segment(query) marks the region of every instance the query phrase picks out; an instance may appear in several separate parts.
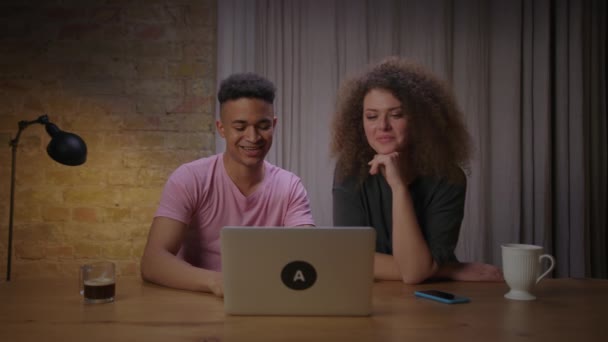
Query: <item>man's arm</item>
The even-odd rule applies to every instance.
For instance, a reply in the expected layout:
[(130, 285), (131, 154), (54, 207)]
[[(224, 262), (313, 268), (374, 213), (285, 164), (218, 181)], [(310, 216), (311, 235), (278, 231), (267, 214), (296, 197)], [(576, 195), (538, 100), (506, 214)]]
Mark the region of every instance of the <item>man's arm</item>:
[(298, 177), (294, 177), (295, 181), (291, 185), (290, 192), (288, 195), (288, 206), (284, 222), (282, 223), (286, 226), (315, 226), (306, 190)]
[(197, 291), (211, 292), (219, 296), (223, 296), (223, 289), (221, 273), (192, 266), (185, 261), (176, 256), (184, 237), (188, 225), (176, 220), (164, 217), (156, 217), (153, 221), (149, 234), (147, 243), (141, 261), (141, 274), (143, 279), (158, 284), (174, 288)]

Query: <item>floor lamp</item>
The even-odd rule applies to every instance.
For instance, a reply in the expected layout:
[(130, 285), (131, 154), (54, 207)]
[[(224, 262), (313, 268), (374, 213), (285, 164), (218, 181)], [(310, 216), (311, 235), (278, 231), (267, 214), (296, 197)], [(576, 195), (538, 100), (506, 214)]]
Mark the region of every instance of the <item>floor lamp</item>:
[(6, 280), (10, 282), (13, 232), (14, 188), (15, 186), (15, 175), (16, 153), (21, 133), (24, 129), (33, 124), (44, 124), (47, 132), (52, 137), (47, 147), (47, 152), (52, 159), (62, 164), (72, 166), (81, 165), (86, 161), (87, 149), (85, 142), (77, 135), (68, 132), (62, 131), (54, 124), (50, 122), (47, 115), (41, 115), (38, 119), (31, 121), (20, 121), (18, 124), (19, 129), (15, 138), (10, 141), (10, 145), (12, 149), (11, 178), (10, 189), (9, 220), (8, 254), (7, 263), (7, 271)]

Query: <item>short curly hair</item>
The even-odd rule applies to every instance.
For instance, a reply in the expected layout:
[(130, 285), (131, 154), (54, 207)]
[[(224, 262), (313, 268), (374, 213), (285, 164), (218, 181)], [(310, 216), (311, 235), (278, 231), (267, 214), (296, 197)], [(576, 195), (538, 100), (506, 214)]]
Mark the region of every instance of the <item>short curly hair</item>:
[(223, 80), (220, 84), (220, 88), (218, 92), (218, 100), (220, 105), (230, 100), (236, 100), (240, 98), (255, 98), (263, 100), (273, 105), (276, 90), (274, 84), (266, 78), (254, 73), (237, 73), (239, 74), (234, 74)]
[(376, 153), (367, 141), (363, 125), (363, 102), (366, 95), (371, 89), (382, 89), (391, 92), (402, 104), (408, 119), (408, 155), (404, 160), (413, 174), (440, 177), (456, 182), (463, 182), (462, 169), (467, 170), (471, 154), (471, 139), (464, 124), (462, 114), (457, 105), (450, 88), (430, 72), (417, 64), (402, 58), (392, 57), (370, 67), (364, 73), (343, 83), (339, 91), (337, 109), (332, 124), (332, 137), (331, 148), (332, 156), (336, 158), (336, 176), (339, 181), (347, 177), (354, 177), (362, 184), (369, 172), (368, 163)]

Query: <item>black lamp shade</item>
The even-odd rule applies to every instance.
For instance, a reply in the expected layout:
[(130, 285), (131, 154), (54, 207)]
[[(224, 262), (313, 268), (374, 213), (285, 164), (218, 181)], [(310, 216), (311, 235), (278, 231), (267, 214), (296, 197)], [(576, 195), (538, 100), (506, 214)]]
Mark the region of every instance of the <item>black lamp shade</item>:
[(87, 152), (87, 148), (85, 142), (78, 135), (71, 133), (62, 131), (55, 125), (51, 123), (46, 123), (46, 130), (52, 138), (47, 147), (47, 152), (52, 159), (64, 165), (75, 166), (83, 164), (86, 160)]

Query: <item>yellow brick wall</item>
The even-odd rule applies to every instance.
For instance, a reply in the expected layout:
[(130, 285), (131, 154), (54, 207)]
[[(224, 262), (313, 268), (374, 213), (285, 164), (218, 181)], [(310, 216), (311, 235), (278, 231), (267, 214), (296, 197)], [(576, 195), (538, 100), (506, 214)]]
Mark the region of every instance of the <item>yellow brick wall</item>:
[(11, 153), (8, 141), (17, 134), (19, 120), (34, 120), (44, 113), (62, 129), (80, 135), (88, 145), (88, 160), (83, 166), (73, 167), (57, 164), (45, 153), (49, 138), (42, 125), (32, 125), (23, 132), (17, 154), (12, 279), (40, 276), (76, 275), (79, 264), (94, 260), (116, 261), (120, 275), (137, 274), (150, 223), (166, 178), (179, 164), (212, 154), (214, 150), (214, 117), (216, 53), (216, 2), (203, 0), (145, 1), (35, 1), (5, 0), (0, 5), (0, 150), (0, 271), (2, 280), (6, 274)]

